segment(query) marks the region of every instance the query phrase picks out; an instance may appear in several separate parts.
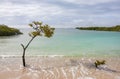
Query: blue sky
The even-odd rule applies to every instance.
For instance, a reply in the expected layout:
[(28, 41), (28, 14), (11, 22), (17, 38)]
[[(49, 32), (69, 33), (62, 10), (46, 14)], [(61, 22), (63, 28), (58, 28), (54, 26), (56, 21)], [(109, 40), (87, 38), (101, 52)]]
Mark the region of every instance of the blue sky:
[(120, 0), (0, 0), (0, 24), (4, 24), (15, 27), (20, 27), (18, 28), (24, 27), (28, 27), (28, 24), (33, 21), (42, 21), (42, 22), (50, 25), (57, 28), (73, 28), (79, 26), (111, 26), (120, 24)]

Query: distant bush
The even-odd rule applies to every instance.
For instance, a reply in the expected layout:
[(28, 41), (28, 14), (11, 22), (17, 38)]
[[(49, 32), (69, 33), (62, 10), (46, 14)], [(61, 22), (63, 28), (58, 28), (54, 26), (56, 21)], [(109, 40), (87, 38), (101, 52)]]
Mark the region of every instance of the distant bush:
[(18, 30), (19, 29), (13, 28), (11, 28), (6, 25), (0, 25), (0, 36), (8, 36), (21, 34), (23, 33)]
[(117, 26), (109, 27), (76, 27), (76, 29), (85, 30), (90, 30), (103, 31), (119, 31), (120, 33), (120, 25), (115, 25)]

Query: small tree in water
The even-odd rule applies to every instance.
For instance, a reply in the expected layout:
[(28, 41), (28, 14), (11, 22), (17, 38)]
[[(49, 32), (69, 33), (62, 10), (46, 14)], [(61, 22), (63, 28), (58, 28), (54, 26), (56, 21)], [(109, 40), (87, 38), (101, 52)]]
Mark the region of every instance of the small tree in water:
[(51, 28), (49, 25), (45, 24), (44, 26), (42, 22), (35, 21), (31, 23), (30, 22), (29, 26), (32, 27), (34, 31), (33, 30), (30, 34), (29, 32), (29, 36), (31, 37), (31, 41), (30, 39), (28, 43), (26, 46), (22, 44), (21, 45), (23, 49), (23, 53), (22, 58), (24, 68), (26, 65), (25, 58), (25, 54), (26, 50), (35, 37), (40, 36), (48, 37), (48, 38), (52, 37), (52, 36), (54, 33), (55, 28)]

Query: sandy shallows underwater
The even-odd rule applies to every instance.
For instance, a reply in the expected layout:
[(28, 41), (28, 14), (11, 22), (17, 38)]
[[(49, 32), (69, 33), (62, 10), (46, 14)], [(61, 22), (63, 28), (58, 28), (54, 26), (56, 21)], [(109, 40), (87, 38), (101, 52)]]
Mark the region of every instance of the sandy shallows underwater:
[[(88, 58), (70, 57), (26, 57), (26, 63), (28, 64), (26, 68), (23, 68), (22, 65), (21, 57), (0, 57), (0, 79), (120, 79), (120, 58), (116, 57), (104, 58)], [(106, 61), (106, 65), (103, 65), (101, 66), (97, 69), (95, 68), (94, 63), (96, 59), (103, 60), (101, 59), (105, 59)]]

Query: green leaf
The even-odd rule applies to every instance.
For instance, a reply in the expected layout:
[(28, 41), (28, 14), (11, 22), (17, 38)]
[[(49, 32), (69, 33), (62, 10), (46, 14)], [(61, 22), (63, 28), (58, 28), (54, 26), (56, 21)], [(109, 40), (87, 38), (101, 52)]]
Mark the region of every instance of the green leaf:
[(33, 24), (29, 24), (30, 27), (33, 27)]
[(54, 33), (55, 28), (51, 28), (49, 25), (45, 24), (44, 26), (42, 22), (34, 21), (30, 24), (28, 24), (32, 27), (35, 27), (32, 29), (36, 30), (32, 32), (28, 35), (33, 37), (36, 36), (40, 36), (44, 35), (44, 36), (49, 38), (50, 36), (51, 38)]

